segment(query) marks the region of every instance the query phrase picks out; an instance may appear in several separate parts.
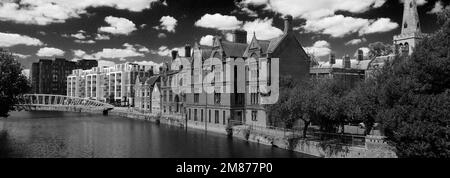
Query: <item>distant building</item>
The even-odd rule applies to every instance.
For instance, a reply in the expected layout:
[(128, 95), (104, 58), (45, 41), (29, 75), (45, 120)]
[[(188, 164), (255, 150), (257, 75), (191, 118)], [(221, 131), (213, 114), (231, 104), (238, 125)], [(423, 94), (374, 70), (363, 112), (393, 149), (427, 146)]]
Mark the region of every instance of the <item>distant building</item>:
[(151, 113), (156, 114), (161, 114), (161, 94), (159, 89), (159, 85), (154, 85), (153, 90), (151, 94)]
[(41, 59), (37, 62), (32, 64), (31, 73), (32, 93), (44, 94), (48, 94), (65, 95), (67, 92), (67, 77), (73, 70), (78, 68), (83, 69), (87, 69), (93, 66), (97, 66), (98, 61), (94, 60), (82, 60), (78, 62), (68, 61), (62, 58), (55, 58), (54, 60), (46, 59)]
[(336, 59), (334, 54), (330, 54), (329, 61), (325, 62), (319, 62), (319, 65), (313, 66), (310, 70), (310, 76), (317, 79), (324, 78), (331, 78), (340, 80), (342, 82), (352, 86), (356, 84), (356, 83), (365, 79), (366, 71), (371, 61), (372, 60), (365, 60), (361, 50), (358, 50), (357, 59), (352, 59), (347, 55), (342, 59)]
[[(159, 93), (160, 77), (159, 75), (154, 75), (156, 76), (146, 77), (141, 78), (139, 77), (137, 78), (135, 83), (135, 102), (134, 107), (138, 110), (148, 113), (154, 113), (153, 109), (157, 109), (158, 112), (160, 112), (160, 106), (154, 106), (154, 104), (159, 105), (160, 105), (160, 97), (161, 97)], [(155, 92), (155, 88), (157, 91), (159, 92)], [(153, 101), (154, 99), (159, 101)]]
[(105, 67), (103, 68), (97, 67), (87, 70), (78, 69), (72, 71), (72, 74), (67, 77), (67, 96), (86, 98), (112, 103), (123, 106), (133, 106), (134, 104), (135, 88), (134, 90), (136, 79), (139, 77), (149, 77), (153, 75), (153, 66), (141, 65), (130, 63), (125, 63), (123, 64), (118, 64), (111, 67)]

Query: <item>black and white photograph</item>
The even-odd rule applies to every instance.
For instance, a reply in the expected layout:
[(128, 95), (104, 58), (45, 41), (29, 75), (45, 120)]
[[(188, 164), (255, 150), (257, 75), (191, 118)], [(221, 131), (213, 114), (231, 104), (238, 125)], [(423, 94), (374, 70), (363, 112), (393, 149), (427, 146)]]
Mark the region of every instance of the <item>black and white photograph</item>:
[[(269, 174), (284, 167), (270, 159), (309, 160), (319, 158), (376, 158), (380, 159), (423, 158), (450, 158), (450, 2), (446, 0), (0, 0), (0, 158), (148, 158), (195, 159), (197, 163), (182, 160), (164, 167), (174, 173), (197, 173), (201, 175), (224, 172)], [(211, 164), (200, 159), (223, 160), (223, 163)]]

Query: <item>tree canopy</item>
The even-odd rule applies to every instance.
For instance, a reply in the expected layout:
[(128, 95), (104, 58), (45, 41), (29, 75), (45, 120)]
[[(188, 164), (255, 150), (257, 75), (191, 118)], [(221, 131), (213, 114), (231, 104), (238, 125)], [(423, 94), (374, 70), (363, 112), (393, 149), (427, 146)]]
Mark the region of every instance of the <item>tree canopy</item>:
[(22, 73), (22, 68), (20, 64), (13, 58), (12, 54), (4, 50), (0, 49), (0, 117), (8, 117), (10, 111), (14, 110), (14, 105), (18, 103), (18, 96), (24, 94), (30, 90), (29, 82), (26, 77)]

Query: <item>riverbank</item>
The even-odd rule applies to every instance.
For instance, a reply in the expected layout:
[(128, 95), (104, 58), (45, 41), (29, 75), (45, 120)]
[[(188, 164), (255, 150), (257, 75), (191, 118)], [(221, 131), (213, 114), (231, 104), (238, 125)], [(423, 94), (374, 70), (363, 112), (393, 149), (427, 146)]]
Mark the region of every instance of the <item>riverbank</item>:
[[(181, 115), (168, 115), (160, 116), (152, 114), (146, 114), (135, 112), (133, 112), (127, 108), (116, 108), (108, 113), (111, 116), (117, 116), (125, 118), (147, 121), (159, 124), (163, 124), (180, 127), (181, 128), (188, 128), (217, 133), (230, 136), (234, 138), (256, 143), (275, 147), (323, 158), (395, 158), (397, 157), (394, 151), (384, 142), (382, 137), (378, 136), (370, 136), (366, 137), (364, 145), (354, 146), (341, 145), (332, 143), (328, 143), (316, 140), (306, 139), (278, 134), (274, 134), (276, 130), (264, 132), (259, 132), (250, 128), (249, 126), (234, 126), (228, 131), (226, 126), (219, 124), (215, 124), (191, 121), (186, 121)], [(63, 108), (57, 111), (99, 113), (98, 111), (86, 110), (77, 110), (75, 111), (64, 109)], [(47, 111), (59, 108), (42, 108), (39, 110)]]
[(327, 143), (320, 141), (288, 136), (277, 134), (269, 134), (274, 132), (269, 131), (264, 133), (258, 132), (252, 129), (248, 126), (235, 126), (230, 130), (227, 131), (227, 127), (219, 124), (215, 124), (191, 121), (187, 121), (180, 116), (161, 116), (112, 110), (109, 115), (114, 115), (132, 119), (136, 119), (176, 126), (200, 130), (205, 130), (209, 132), (213, 132), (230, 136), (234, 138), (256, 143), (280, 148), (323, 158), (395, 158), (397, 157), (393, 149), (384, 142), (383, 137), (379, 136), (367, 136), (364, 145), (354, 146), (341, 145), (332, 143)]

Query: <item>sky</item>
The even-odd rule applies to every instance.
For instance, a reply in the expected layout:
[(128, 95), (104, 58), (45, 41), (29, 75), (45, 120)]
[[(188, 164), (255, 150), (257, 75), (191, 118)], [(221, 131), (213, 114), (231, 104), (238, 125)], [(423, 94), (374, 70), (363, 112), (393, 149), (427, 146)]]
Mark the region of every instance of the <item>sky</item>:
[[(75, 0), (0, 0), (0, 48), (5, 48), (14, 53), (19, 62), (27, 69), (39, 59), (51, 59), (55, 57), (63, 57), (69, 60), (90, 59), (99, 60), (99, 65), (104, 66), (127, 62), (137, 62), (141, 64), (156, 65), (169, 58), (171, 51), (177, 50), (184, 55), (184, 45), (197, 42), (203, 45), (212, 45), (212, 36), (221, 34), (222, 30), (245, 29), (248, 33), (249, 41), (255, 32), (257, 39), (266, 40), (281, 35), (284, 27), (283, 16), (290, 15), (294, 16), (293, 26), (305, 50), (324, 60), (333, 51), (338, 57), (348, 54), (353, 55), (357, 49), (366, 47), (371, 43), (380, 41), (391, 44), (393, 36), (400, 34), (403, 10), (403, 0)], [(442, 0), (417, 0), (422, 29), (426, 33), (431, 33), (438, 29), (436, 14), (446, 8), (450, 8), (449, 2)]]

